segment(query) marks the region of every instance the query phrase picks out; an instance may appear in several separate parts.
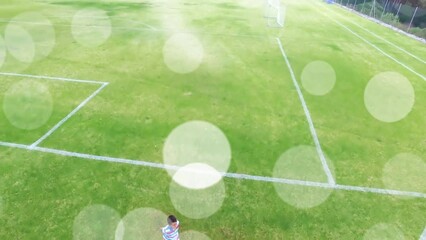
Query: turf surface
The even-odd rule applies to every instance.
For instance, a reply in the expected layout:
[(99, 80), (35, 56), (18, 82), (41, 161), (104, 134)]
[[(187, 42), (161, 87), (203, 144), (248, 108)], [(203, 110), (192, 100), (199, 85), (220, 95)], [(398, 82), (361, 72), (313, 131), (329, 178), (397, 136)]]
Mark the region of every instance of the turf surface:
[[(287, 8), (285, 29), (268, 29), (261, 5), (250, 9), (251, 2), (213, 1), (136, 2), (128, 1), (7, 1), (1, 4), (0, 13), (4, 22), (0, 24), (1, 37), (9, 19), (23, 12), (37, 11), (49, 18), (55, 27), (56, 44), (49, 56), (31, 64), (24, 64), (8, 55), (1, 71), (104, 81), (111, 83), (81, 110), (40, 145), (45, 147), (90, 154), (143, 160), (161, 163), (163, 144), (169, 133), (180, 124), (193, 120), (209, 121), (219, 127), (228, 137), (232, 150), (232, 160), (229, 172), (271, 176), (276, 161), (283, 152), (300, 145), (314, 145), (302, 107), (275, 38), (280, 37), (296, 75), (299, 79), (305, 66), (316, 59), (330, 63), (336, 73), (336, 85), (330, 93), (320, 97), (311, 95), (302, 89), (323, 148), (334, 168), (336, 181), (341, 184), (385, 188), (381, 175), (385, 164), (398, 153), (408, 152), (426, 159), (425, 137), (426, 82), (332, 21), (330, 17), (348, 26), (355, 32), (421, 74), (426, 75), (425, 65), (352, 24), (352, 20), (422, 58), (426, 58), (425, 45), (351, 14), (340, 8), (315, 1), (281, 1)], [(103, 204), (117, 210), (122, 217), (134, 209), (147, 207), (178, 215), (182, 224), (182, 231), (195, 230), (204, 233), (212, 239), (361, 239), (370, 228), (379, 223), (389, 223), (401, 230), (407, 239), (418, 239), (425, 226), (426, 198), (407, 199), (377, 194), (334, 190), (325, 203), (310, 209), (298, 209), (282, 201), (271, 183), (225, 178), (226, 195), (222, 208), (209, 218), (196, 220), (178, 214), (169, 197), (170, 176), (162, 170), (122, 164), (100, 162), (5, 147), (0, 147), (0, 239), (72, 239), (74, 218), (88, 205)], [(407, 77), (413, 85), (416, 95), (414, 108), (407, 117), (397, 123), (383, 123), (372, 117), (365, 108), (363, 94), (368, 81), (377, 74), (385, 71), (396, 71)], [(4, 114), (0, 114), (0, 141), (31, 144), (98, 88), (93, 85), (36, 80), (48, 86), (54, 104), (51, 117), (42, 127), (29, 131), (15, 128)], [(172, 34), (180, 31), (190, 32), (199, 38), (204, 48), (203, 62), (197, 70), (188, 74), (178, 74), (168, 69), (163, 60), (163, 46)], [(112, 21), (112, 35), (103, 45), (91, 49), (82, 47), (72, 36), (71, 22), (74, 12), (87, 7), (105, 10)], [(13, 83), (28, 78), (1, 76), (0, 95), (4, 95)], [(399, 189), (426, 192), (424, 177), (413, 189)]]

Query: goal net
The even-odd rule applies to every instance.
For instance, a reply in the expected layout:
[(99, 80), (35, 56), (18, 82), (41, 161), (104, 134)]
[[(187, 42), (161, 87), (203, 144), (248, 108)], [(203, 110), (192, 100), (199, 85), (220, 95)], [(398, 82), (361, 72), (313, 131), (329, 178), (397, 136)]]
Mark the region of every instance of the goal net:
[(266, 0), (265, 3), (265, 12), (264, 17), (267, 18), (268, 26), (271, 27), (275, 27), (280, 28), (284, 27), (285, 15), (285, 8), (281, 5), (281, 1), (279, 0)]

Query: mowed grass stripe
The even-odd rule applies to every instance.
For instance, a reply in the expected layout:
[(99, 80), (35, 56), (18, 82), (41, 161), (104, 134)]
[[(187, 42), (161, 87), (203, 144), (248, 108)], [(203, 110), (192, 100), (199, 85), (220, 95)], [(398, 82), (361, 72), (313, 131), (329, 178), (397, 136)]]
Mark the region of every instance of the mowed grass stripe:
[[(45, 86), (48, 91), (44, 97), (52, 96), (52, 112), (50, 116), (42, 116), (48, 118), (47, 122), (39, 128), (32, 130), (19, 129), (19, 126), (13, 125), (15, 124), (14, 120), (7, 117), (6, 112), (2, 111), (0, 113), (0, 122), (1, 126), (0, 130), (1, 140), (4, 141), (15, 142), (24, 144), (36, 141), (39, 138), (64, 117), (83, 101), (85, 97), (86, 97), (96, 90), (97, 86), (92, 84), (88, 86), (80, 83), (64, 82), (53, 82), (49, 80), (44, 80), (25, 77), (11, 76), (13, 77), (0, 76), (1, 85), (0, 98), (0, 104), (4, 110), (4, 104), (5, 96), (9, 89), (21, 81), (26, 81), (33, 82), (42, 86)], [(27, 90), (22, 92), (22, 94), (28, 94)], [(21, 118), (20, 122), (27, 121)], [(40, 112), (40, 114), (45, 114), (44, 112)], [(28, 110), (32, 112), (36, 110)], [(68, 96), (73, 95), (73, 98)]]
[[(416, 52), (417, 56), (394, 44), (390, 42), (383, 38), (378, 38), (378, 35), (366, 29), (360, 25), (355, 23), (352, 19), (354, 14), (343, 16), (340, 12), (346, 10), (337, 8), (329, 8), (327, 11), (332, 13), (333, 16), (338, 16), (337, 20), (338, 19), (345, 21), (337, 21), (333, 18), (326, 14), (326, 16), (331, 20), (359, 38), (369, 45), (377, 50), (387, 57), (391, 59), (410, 71), (414, 73), (418, 76), (425, 80), (426, 71), (425, 70), (426, 61), (422, 60), (426, 58), (426, 54), (421, 54), (422, 46), (408, 48), (412, 51)], [(354, 15), (360, 19), (362, 17)], [(324, 9), (324, 6), (318, 6)], [(413, 61), (413, 58), (417, 60), (418, 61)], [(423, 43), (416, 43), (421, 45)], [(374, 22), (369, 24), (375, 24)]]
[[(381, 53), (365, 43), (340, 27), (324, 16), (318, 13), (306, 3), (299, 3), (292, 2), (293, 8), (288, 7), (287, 34), (293, 38), (282, 38), (290, 59), (294, 64), (296, 76), (300, 76), (305, 66), (312, 61), (319, 60), (326, 61), (334, 67), (337, 75), (337, 82), (332, 92), (322, 97), (316, 97), (304, 92), (305, 97), (314, 119), (319, 137), (325, 151), (336, 166), (337, 181), (344, 184), (357, 185), (362, 181), (364, 186), (382, 186), (381, 176), (384, 164), (392, 157), (400, 152), (411, 152), (420, 156), (425, 156), (424, 150), (419, 144), (422, 138), (418, 131), (424, 118), (421, 113), (425, 107), (424, 98), (425, 85), (423, 81), (388, 59), (380, 57)], [(395, 124), (385, 124), (373, 118), (366, 110), (364, 103), (364, 89), (369, 80), (380, 72), (395, 70), (408, 77), (413, 84), (416, 94), (416, 100), (414, 108), (407, 118)], [(311, 12), (310, 17), (303, 17), (304, 24), (299, 24), (297, 11)], [(297, 47), (300, 42), (309, 43), (309, 50)]]
[[(106, 44), (96, 49), (84, 49), (75, 44), (68, 28), (58, 28), (56, 49), (49, 58), (30, 66), (26, 72), (93, 79), (101, 79), (112, 83), (65, 125), (62, 133), (53, 135), (42, 144), (46, 146), (99, 155), (107, 155), (161, 161), (161, 144), (175, 126), (192, 118), (202, 118), (217, 123), (230, 139), (235, 158), (230, 170), (268, 176), (278, 156), (284, 151), (300, 144), (313, 145), (297, 95), (274, 39), (272, 44), (266, 41), (224, 40), (217, 36), (210, 36), (207, 58), (199, 72), (185, 76), (171, 73), (162, 63), (161, 48), (169, 33), (145, 34), (141, 32), (125, 31), (113, 35)], [(136, 208), (150, 207), (179, 215), (184, 230), (198, 230), (213, 239), (348, 239), (361, 238), (372, 226), (384, 222), (398, 226), (407, 239), (417, 239), (424, 228), (424, 199), (404, 199), (381, 195), (348, 191), (334, 191), (324, 203), (315, 208), (302, 210), (285, 203), (278, 196), (272, 184), (268, 183), (225, 178), (226, 198), (219, 211), (207, 219), (196, 220), (180, 215), (172, 204), (169, 196), (170, 178), (165, 171), (125, 164), (112, 164), (13, 148), (2, 148), (0, 152), (0, 195), (4, 202), (0, 219), (0, 239), (71, 239), (74, 219), (84, 207), (94, 204), (105, 204), (117, 210), (122, 217)], [(325, 24), (327, 18), (310, 11), (309, 2), (291, 1), (283, 41), (297, 77), (310, 61), (322, 59), (332, 64), (338, 76), (335, 88), (329, 95), (322, 97), (311, 96), (302, 89), (313, 118), (324, 150), (336, 166), (337, 180), (343, 184), (381, 186), (380, 176), (383, 164), (398, 151), (402, 150), (424, 155), (422, 146), (424, 118), (420, 115), (424, 101), (421, 93), (424, 82), (388, 59), (383, 62), (366, 59), (366, 55), (375, 59), (381, 54), (336, 26)], [(404, 123), (389, 126), (371, 120), (360, 99), (366, 82), (377, 73), (386, 69), (386, 64), (410, 77), (414, 83), (417, 95), (416, 108)], [(92, 6), (103, 8), (114, 14), (128, 12), (112, 1), (108, 5), (91, 2)], [(259, 8), (245, 11), (242, 7), (235, 16), (256, 19), (264, 12)], [(71, 7), (43, 9), (58, 14), (67, 9), (74, 11), (88, 5), (74, 0)], [(157, 16), (148, 14), (147, 8), (132, 12), (150, 23), (160, 22)], [(234, 21), (214, 20), (214, 14), (209, 16), (214, 30), (223, 28)], [(22, 0), (13, 4), (21, 9), (27, 9), (35, 3)], [(186, 11), (185, 20), (191, 22), (193, 14), (202, 19), (201, 9), (196, 13)], [(209, 0), (203, 3), (206, 9), (221, 3)], [(248, 27), (239, 29), (242, 33), (257, 32)], [(6, 17), (15, 15), (2, 8)], [(230, 6), (239, 5), (234, 2), (226, 1)]]

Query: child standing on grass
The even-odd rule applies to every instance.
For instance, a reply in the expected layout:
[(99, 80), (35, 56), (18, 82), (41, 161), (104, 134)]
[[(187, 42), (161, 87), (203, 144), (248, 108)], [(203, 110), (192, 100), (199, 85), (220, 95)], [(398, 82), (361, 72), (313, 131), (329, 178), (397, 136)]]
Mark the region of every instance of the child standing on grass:
[(163, 236), (163, 240), (179, 240), (179, 222), (174, 215), (170, 215), (167, 219), (167, 221), (168, 225), (161, 229)]

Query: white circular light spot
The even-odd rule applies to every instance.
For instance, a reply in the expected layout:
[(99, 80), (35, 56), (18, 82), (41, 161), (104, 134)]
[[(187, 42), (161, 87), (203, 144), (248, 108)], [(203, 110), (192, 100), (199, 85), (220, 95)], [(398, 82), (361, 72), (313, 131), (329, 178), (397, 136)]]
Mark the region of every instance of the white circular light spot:
[(121, 220), (116, 229), (115, 235), (117, 240), (125, 240), (148, 239), (157, 239), (161, 234), (160, 229), (167, 224), (167, 215), (160, 211), (155, 209), (149, 208), (140, 208), (131, 211)]
[(56, 42), (55, 37), (55, 31), (53, 26), (49, 19), (38, 13), (34, 12), (27, 12), (14, 17), (11, 21), (12, 24), (16, 24), (23, 28), (27, 32), (29, 33), (34, 44), (34, 60), (39, 60), (44, 58), (50, 54), (53, 49)]
[(177, 183), (184, 187), (192, 189), (203, 189), (213, 185), (219, 182), (222, 178), (222, 174), (217, 171), (209, 165), (202, 163), (191, 163), (179, 169), (173, 176), (173, 180)]
[(305, 66), (301, 75), (302, 85), (306, 91), (313, 95), (321, 96), (326, 94), (330, 92), (333, 88), (335, 84), (336, 80), (336, 73), (331, 65), (323, 61), (314, 61)]
[(404, 240), (405, 238), (404, 234), (402, 233), (398, 227), (390, 224), (381, 223), (374, 226), (367, 231), (364, 235), (363, 239), (366, 240), (379, 240), (377, 239), (384, 240)]
[(180, 74), (184, 74), (192, 72), (196, 70), (200, 65), (203, 60), (204, 55), (204, 51), (203, 46), (196, 36), (191, 34), (183, 33), (178, 33), (173, 35), (168, 39), (163, 48), (163, 56), (164, 62), (168, 68), (172, 71)]
[(396, 122), (406, 117), (412, 109), (415, 101), (415, 93), (413, 87), (407, 78), (400, 74), (395, 72), (385, 72), (377, 75), (370, 80), (366, 87), (364, 94), (364, 102), (367, 109), (370, 114), (377, 119), (384, 122)]
[(186, 231), (181, 234), (180, 235), (180, 239), (191, 240), (210, 240), (210, 238), (206, 235), (202, 233), (196, 231), (190, 230), (191, 231)]
[(113, 209), (107, 206), (103, 205), (92, 205), (83, 209), (77, 216), (74, 220), (73, 229), (73, 239), (77, 240), (86, 240), (99, 239), (114, 240), (115, 232), (117, 225), (120, 221), (120, 215)]
[[(217, 127), (208, 122), (198, 121), (189, 121), (177, 127), (170, 133), (165, 142), (163, 150), (163, 160), (165, 164), (183, 167), (185, 166), (193, 168), (201, 168), (213, 174), (203, 176), (194, 172), (194, 173), (186, 179), (191, 179), (195, 177), (200, 177), (199, 181), (204, 184), (203, 186), (207, 187), (206, 183), (214, 184), (217, 174), (209, 169), (213, 168), (218, 172), (226, 172), (229, 167), (231, 159), (231, 147), (224, 133)], [(199, 183), (195, 183), (190, 187), (188, 182), (185, 180), (182, 182), (186, 182), (185, 186), (192, 188), (198, 188), (202, 186)], [(183, 179), (180, 174), (185, 172), (185, 168), (177, 176), (177, 182), (182, 183), (179, 179)], [(168, 169), (167, 171), (171, 177), (175, 177), (175, 171)], [(196, 163), (199, 165), (187, 165), (192, 163)]]
[(0, 34), (0, 68), (2, 67), (5, 61), (6, 57), (6, 45), (3, 38), (2, 38)]
[[(276, 178), (281, 178), (295, 180), (318, 182), (327, 183), (327, 178), (315, 147), (307, 146), (298, 146), (291, 149), (282, 154), (276, 163), (273, 172), (273, 176)], [(311, 208), (319, 205), (326, 201), (333, 190), (330, 188), (326, 188), (314, 186), (290, 185), (282, 183), (273, 183), (276, 191), (283, 201), (297, 208)], [(330, 161), (328, 161), (328, 166), (333, 173), (333, 167)]]
[(15, 58), (19, 61), (26, 63), (30, 63), (34, 60), (35, 56), (35, 44), (30, 33), (16, 23), (10, 23), (6, 26), (5, 33), (5, 42), (9, 53)]
[(387, 162), (383, 170), (382, 179), (387, 189), (418, 192), (426, 192), (426, 162), (421, 159), (420, 157), (413, 154), (405, 153), (401, 153), (392, 158), (389, 162)]
[(20, 129), (31, 130), (38, 128), (45, 124), (49, 119), (52, 113), (53, 105), (52, 97), (48, 89), (44, 84), (31, 80), (23, 80), (14, 84), (5, 94), (3, 104), (4, 113), (11, 124)]
[(208, 188), (204, 189), (200, 189), (196, 190), (183, 187), (173, 181), (172, 181), (170, 185), (169, 192), (170, 199), (173, 205), (178, 212), (187, 217), (194, 219), (201, 219), (206, 218), (212, 215), (218, 211), (221, 207), (223, 203), (225, 196), (225, 187), (222, 180), (216, 184)]
[(77, 12), (74, 16), (72, 20), (72, 34), (75, 40), (80, 44), (85, 47), (92, 48), (97, 47), (105, 43), (111, 35), (112, 31), (112, 27), (110, 18), (105, 11), (99, 9), (93, 8), (87, 8)]

